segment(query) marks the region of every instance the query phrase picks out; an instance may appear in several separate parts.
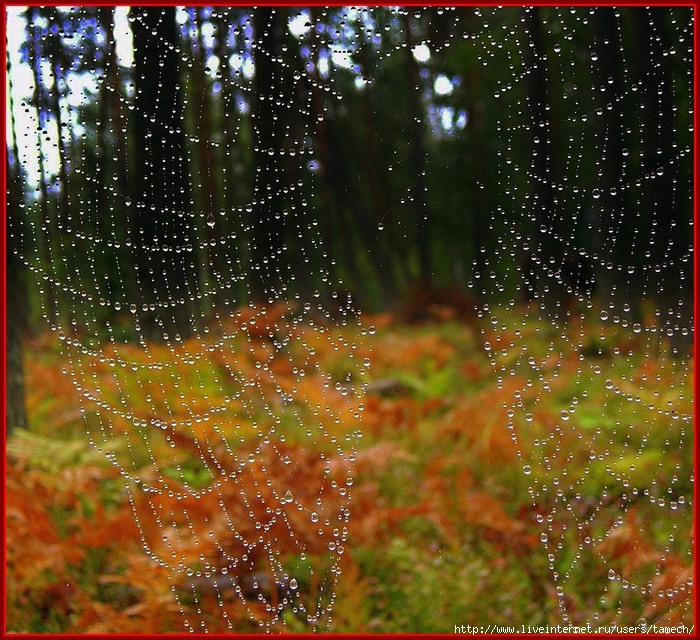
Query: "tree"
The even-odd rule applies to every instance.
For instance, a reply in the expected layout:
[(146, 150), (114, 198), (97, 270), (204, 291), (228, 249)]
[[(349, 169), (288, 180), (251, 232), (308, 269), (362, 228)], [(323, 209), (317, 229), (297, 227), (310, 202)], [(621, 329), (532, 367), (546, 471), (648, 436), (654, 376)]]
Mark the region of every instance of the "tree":
[(434, 275), (431, 255), (431, 242), (429, 222), (430, 218), (426, 196), (426, 147), (424, 125), (424, 116), (421, 100), (422, 91), (418, 64), (413, 54), (413, 23), (408, 10), (403, 13), (402, 24), (405, 34), (406, 87), (409, 100), (409, 111), (410, 163), (410, 173), (415, 178), (411, 188), (418, 260), (418, 274), (421, 279), (428, 280)]
[(552, 156), (556, 152), (551, 132), (546, 55), (539, 7), (530, 7), (522, 10), (523, 23), (526, 37), (523, 47), (523, 62), (530, 71), (526, 77), (526, 91), (529, 114), (531, 138), (532, 176), (530, 183), (531, 218), (534, 222), (534, 232), (537, 236), (537, 257), (530, 261), (528, 269), (534, 272), (532, 280), (533, 296), (538, 302), (541, 309), (554, 321), (563, 319), (565, 290), (557, 274), (563, 266), (563, 254), (557, 236), (559, 232), (553, 183)]
[[(690, 122), (684, 123), (683, 110), (676, 107), (682, 96), (681, 87), (688, 81), (683, 77), (685, 68), (674, 70), (669, 53), (677, 44), (668, 19), (674, 17), (665, 7), (649, 7), (632, 13), (633, 43), (630, 49), (634, 52), (632, 69), (633, 79), (638, 89), (642, 165), (640, 173), (644, 178), (635, 210), (641, 238), (634, 256), (634, 268), (639, 269), (649, 264), (664, 265), (661, 271), (648, 269), (647, 281), (651, 294), (659, 293), (658, 302), (667, 314), (668, 328), (673, 330), (673, 345), (687, 351), (692, 345), (692, 333), (682, 336), (678, 328), (693, 326), (693, 280), (689, 273), (692, 264), (686, 253), (692, 242), (692, 167), (678, 155), (678, 151), (691, 146), (689, 130)], [(674, 8), (682, 15), (686, 8)]]
[(37, 119), (36, 138), (37, 159), (39, 172), (38, 181), (40, 224), (40, 231), (37, 238), (42, 266), (49, 277), (45, 284), (44, 297), (46, 314), (52, 323), (58, 316), (58, 306), (55, 286), (51, 278), (58, 279), (57, 263), (53, 246), (58, 236), (56, 215), (50, 203), (44, 146), (44, 136), (42, 132), (48, 128), (48, 120), (47, 105), (50, 101), (45, 85), (42, 72), (43, 46), (41, 31), (37, 23), (41, 18), (41, 7), (33, 7), (27, 25), (27, 35), (26, 48), (33, 81), (33, 93), (32, 100)]
[(15, 143), (11, 159), (9, 148), (6, 147), (6, 182), (7, 186), (6, 249), (7, 258), (6, 302), (6, 385), (7, 397), (6, 414), (8, 435), (14, 428), (26, 428), (28, 423), (25, 404), (22, 336), (27, 323), (27, 310), (26, 303), (27, 297), (26, 270), (21, 258), (22, 244), (22, 226), (19, 201), (23, 194), (22, 184), (20, 178), (17, 148)]
[[(625, 191), (616, 188), (624, 179), (625, 172), (624, 147), (624, 120), (622, 107), (613, 103), (614, 97), (624, 95), (620, 49), (621, 45), (614, 8), (602, 7), (594, 11), (591, 21), (592, 50), (597, 59), (593, 77), (594, 88), (593, 93), (597, 116), (596, 125), (597, 174), (593, 193), (594, 245), (597, 257), (597, 278), (601, 284), (601, 291), (606, 299), (615, 299), (616, 289), (624, 289), (624, 276), (616, 275), (605, 267), (612, 256), (624, 266), (630, 264), (635, 248), (628, 245), (625, 251), (617, 251), (615, 245), (616, 231), (618, 240), (624, 237), (628, 242), (635, 237), (629, 234), (632, 221)], [(615, 225), (621, 225), (621, 229), (615, 229)]]
[(283, 67), (280, 63), (282, 53), (282, 41), (286, 24), (286, 10), (282, 8), (259, 7), (253, 14), (253, 26), (256, 39), (255, 56), (254, 98), (252, 111), (255, 137), (255, 159), (256, 175), (255, 182), (256, 204), (252, 235), (249, 272), (250, 295), (256, 300), (265, 301), (288, 290), (292, 273), (289, 225), (285, 208), (290, 187), (283, 160), (286, 138), (291, 135), (288, 113), (292, 107), (284, 84)]
[(136, 204), (134, 217), (129, 222), (135, 254), (134, 264), (136, 279), (134, 283), (133, 299), (140, 299), (144, 314), (141, 322), (144, 332), (154, 340), (178, 334), (183, 338), (191, 334), (196, 325), (196, 303), (198, 266), (193, 245), (196, 241), (189, 190), (189, 169), (185, 150), (180, 91), (178, 47), (180, 43), (174, 7), (154, 8), (136, 7), (133, 25), (136, 88), (134, 116), (137, 155), (134, 200)]

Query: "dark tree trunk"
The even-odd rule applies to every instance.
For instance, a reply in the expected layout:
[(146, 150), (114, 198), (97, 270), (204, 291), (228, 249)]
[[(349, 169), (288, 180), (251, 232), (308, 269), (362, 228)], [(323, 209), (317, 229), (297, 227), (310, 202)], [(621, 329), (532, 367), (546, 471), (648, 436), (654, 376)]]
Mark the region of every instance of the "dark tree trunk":
[(206, 68), (206, 62), (202, 29), (204, 21), (203, 9), (194, 10), (194, 24), (196, 33), (193, 52), (194, 68), (191, 75), (194, 92), (195, 122), (198, 139), (199, 170), (202, 193), (202, 204), (208, 213), (214, 214), (218, 211), (216, 187), (214, 181), (214, 174), (215, 170), (212, 146), (211, 98)]
[(430, 280), (433, 275), (428, 204), (426, 196), (426, 157), (427, 157), (421, 100), (421, 84), (418, 64), (412, 52), (413, 46), (412, 24), (409, 12), (405, 12), (402, 17), (406, 40), (405, 55), (407, 93), (409, 101), (410, 124), (409, 128), (411, 144), (410, 155), (410, 168), (413, 181), (412, 189), (416, 245), (418, 260), (418, 278), (425, 281)]
[(52, 281), (57, 278), (55, 255), (52, 249), (52, 245), (57, 236), (56, 219), (51, 209), (49, 199), (46, 169), (44, 155), (42, 129), (45, 125), (47, 118), (41, 66), (41, 35), (40, 30), (35, 23), (38, 19), (41, 11), (39, 7), (33, 7), (28, 35), (29, 39), (29, 63), (31, 67), (34, 85), (33, 94), (33, 101), (39, 125), (36, 129), (36, 143), (39, 174), (39, 201), (40, 223), (37, 238), (39, 256), (41, 264), (41, 268), (48, 276), (43, 288), (45, 312), (50, 322), (56, 322), (58, 312), (55, 285)]
[(145, 334), (152, 339), (172, 338), (175, 333), (187, 338), (196, 328), (198, 309), (194, 302), (197, 292), (196, 234), (192, 217), (189, 189), (189, 171), (185, 150), (179, 76), (179, 37), (174, 7), (137, 7), (133, 24), (136, 92), (134, 113), (137, 156), (134, 199), (136, 206), (130, 229), (135, 253), (135, 265), (138, 287), (136, 298), (149, 308), (141, 317), (141, 325)]
[(526, 89), (529, 109), (531, 137), (532, 177), (530, 188), (532, 208), (531, 218), (534, 222), (534, 233), (538, 239), (535, 257), (530, 263), (533, 288), (532, 295), (542, 311), (554, 322), (565, 320), (565, 299), (566, 291), (559, 274), (563, 260), (563, 250), (555, 236), (558, 232), (552, 171), (552, 155), (554, 151), (551, 136), (547, 80), (546, 55), (539, 8), (533, 7), (522, 11), (525, 39), (523, 46), (523, 61), (530, 71), (526, 77)]
[[(70, 66), (61, 41), (60, 32), (61, 28), (60, 21), (55, 8), (44, 9), (49, 26), (49, 53), (51, 60), (51, 67), (53, 78), (53, 86), (49, 94), (50, 103), (49, 108), (56, 123), (58, 135), (58, 152), (60, 187), (58, 221), (59, 232), (64, 233), (71, 223), (72, 217), (69, 194), (69, 174), (67, 169), (68, 151), (64, 137), (66, 131), (70, 132), (68, 123), (64, 122), (61, 105), (63, 99), (62, 82), (64, 71)], [(67, 260), (73, 256), (64, 256)], [(70, 273), (65, 274), (70, 278)]]
[[(483, 232), (488, 224), (490, 214), (486, 181), (487, 177), (486, 167), (487, 159), (485, 152), (489, 147), (485, 138), (485, 118), (484, 101), (479, 99), (481, 83), (476, 63), (472, 61), (465, 72), (466, 96), (466, 108), (469, 115), (467, 126), (469, 137), (470, 180), (472, 184), (473, 202), (471, 250), (475, 272), (483, 283), (485, 278), (485, 256), (481, 250), (486, 238)], [(463, 7), (461, 16), (469, 35), (477, 32), (473, 7)], [(485, 292), (483, 286), (477, 286), (476, 293), (478, 302), (483, 302)]]
[(6, 387), (7, 396), (6, 413), (7, 436), (16, 428), (26, 428), (28, 424), (25, 403), (22, 334), (27, 325), (26, 302), (27, 295), (26, 276), (26, 269), (19, 255), (22, 247), (22, 224), (17, 203), (21, 196), (17, 170), (18, 157), (14, 145), (14, 165), (10, 163), (9, 152), (6, 147), (6, 174), (7, 196), (6, 236), (7, 240), (6, 253), (7, 257), (6, 266), (7, 271), (6, 282)]
[(26, 429), (28, 425), (25, 400), (22, 336), (28, 327), (27, 270), (21, 256), (24, 249), (24, 227), (18, 202), (23, 196), (20, 179), (19, 156), (14, 115), (14, 104), (12, 78), (9, 55), (7, 61), (8, 95), (8, 113), (12, 143), (13, 162), (10, 162), (8, 146), (6, 149), (6, 186), (7, 190), (6, 211), (6, 282), (5, 297), (6, 319), (6, 430), (8, 435), (16, 428)]
[(250, 292), (252, 299), (265, 302), (281, 296), (286, 297), (293, 280), (290, 248), (287, 244), (289, 224), (283, 191), (288, 185), (282, 153), (284, 146), (285, 136), (288, 132), (286, 110), (293, 108), (285, 94), (281, 65), (277, 62), (282, 54), (282, 41), (285, 25), (283, 8), (258, 7), (253, 14), (253, 24), (256, 41), (255, 56), (254, 100), (252, 113), (255, 139), (256, 206), (251, 245), (249, 273)]
[[(593, 74), (593, 92), (596, 102), (597, 114), (596, 141), (599, 157), (599, 173), (596, 177), (595, 206), (598, 222), (595, 226), (597, 235), (596, 247), (600, 256), (605, 242), (611, 238), (611, 227), (615, 222), (615, 212), (622, 216), (626, 214), (624, 201), (612, 195), (624, 172), (623, 141), (623, 118), (622, 109), (615, 104), (611, 110), (607, 108), (609, 102), (622, 91), (620, 43), (616, 25), (615, 10), (611, 8), (598, 8), (592, 18), (593, 49), (597, 55), (597, 66)], [(609, 291), (611, 282), (604, 282), (604, 288)], [(629, 256), (620, 256), (625, 260)]]
[(683, 163), (677, 156), (677, 149), (681, 149), (688, 144), (679, 138), (679, 129), (674, 119), (674, 82), (671, 56), (666, 54), (675, 44), (668, 27), (669, 9), (660, 7), (644, 8), (632, 11), (635, 41), (632, 69), (634, 80), (639, 85), (640, 117), (642, 128), (642, 173), (653, 177), (644, 179), (639, 201), (637, 224), (646, 221), (645, 227), (641, 229), (642, 246), (638, 248), (636, 264), (663, 265), (659, 272), (649, 268), (646, 278), (648, 287), (647, 295), (655, 298), (664, 312), (666, 324), (662, 331), (672, 330), (674, 346), (686, 350), (691, 347), (692, 331), (683, 336), (679, 329), (693, 327), (693, 283), (691, 262), (683, 260), (693, 243), (692, 232), (692, 170), (684, 170)]
[[(321, 46), (319, 34), (314, 33), (310, 44), (314, 66), (309, 87), (311, 94), (311, 114), (314, 122), (315, 144), (319, 167), (318, 171), (319, 179), (319, 221), (322, 241), (326, 251), (333, 253), (334, 243), (333, 222), (337, 216), (335, 204), (335, 196), (330, 171), (331, 160), (329, 154), (328, 129), (324, 85), (324, 81), (319, 71)], [(312, 24), (315, 26), (319, 20), (319, 8), (311, 6), (310, 11)]]
[[(641, 281), (638, 275), (630, 279), (627, 273), (627, 267), (634, 267), (634, 255), (639, 249), (633, 244), (638, 235), (634, 233), (637, 222), (630, 209), (625, 190), (618, 187), (625, 182), (624, 133), (624, 103), (616, 103), (614, 98), (624, 95), (624, 80), (622, 76), (621, 43), (617, 26), (616, 9), (608, 7), (595, 9), (591, 19), (592, 50), (597, 56), (592, 78), (594, 101), (596, 112), (596, 148), (598, 173), (595, 177), (592, 204), (592, 216), (594, 232), (594, 253), (601, 300), (604, 304), (626, 301), (635, 306), (642, 292), (635, 285)], [(609, 270), (606, 266), (609, 262), (620, 268)]]
[[(230, 49), (228, 44), (232, 22), (240, 16), (231, 8), (217, 7), (215, 19), (217, 45), (216, 52), (219, 62), (219, 76), (221, 84), (221, 90), (218, 102), (214, 101), (214, 108), (218, 109), (220, 130), (223, 144), (219, 147), (216, 163), (221, 173), (219, 202), (224, 214), (217, 223), (220, 235), (228, 235), (227, 255), (221, 259), (220, 265), (225, 279), (240, 279), (248, 260), (248, 246), (247, 239), (240, 229), (249, 221), (239, 219), (233, 215), (235, 207), (249, 201), (251, 188), (248, 169), (245, 163), (244, 150), (247, 145), (237, 141), (236, 128), (240, 125), (239, 138), (245, 140), (243, 120), (244, 116), (236, 112), (235, 84), (232, 78), (229, 62)], [(231, 290), (240, 297), (243, 292), (240, 284), (236, 287), (227, 287), (222, 301), (231, 300)]]
[[(104, 55), (104, 70), (106, 82), (102, 84), (100, 91), (100, 125), (98, 131), (98, 139), (102, 147), (103, 164), (105, 168), (112, 160), (116, 180), (111, 189), (105, 179), (99, 186), (105, 197), (110, 191), (119, 197), (125, 197), (129, 192), (129, 177), (126, 161), (113, 161), (122, 154), (130, 153), (129, 142), (126, 133), (129, 129), (128, 111), (124, 106), (124, 99), (121, 75), (116, 51), (113, 19), (114, 7), (98, 7), (98, 19), (105, 32)], [(111, 154), (111, 158), (106, 157)]]
[[(221, 250), (215, 241), (221, 236), (223, 221), (219, 213), (221, 208), (216, 180), (219, 173), (213, 147), (212, 100), (206, 68), (206, 55), (202, 30), (204, 19), (203, 7), (191, 9), (196, 34), (193, 44), (194, 69), (190, 75), (193, 89), (195, 134), (197, 138), (196, 170), (198, 175), (198, 197), (196, 202), (204, 217), (205, 221), (202, 234), (207, 242), (205, 250), (200, 253), (202, 260), (206, 260), (206, 265), (202, 264), (202, 285), (208, 284), (208, 288), (213, 288), (217, 293), (211, 297), (215, 305), (221, 303), (226, 290), (223, 287), (225, 275)], [(227, 64), (224, 59), (221, 64)]]

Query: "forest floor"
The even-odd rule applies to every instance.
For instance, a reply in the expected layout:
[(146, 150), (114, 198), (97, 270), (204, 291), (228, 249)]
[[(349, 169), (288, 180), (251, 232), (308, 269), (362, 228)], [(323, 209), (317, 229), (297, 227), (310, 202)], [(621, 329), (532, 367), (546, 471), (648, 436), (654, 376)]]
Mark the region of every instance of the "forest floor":
[[(357, 449), (348, 533), (333, 607), (331, 632), (453, 632), (456, 626), (576, 624), (692, 624), (693, 448), (692, 431), (693, 399), (692, 362), (652, 354), (635, 338), (590, 319), (580, 339), (569, 339), (534, 322), (521, 309), (480, 331), (476, 324), (450, 320), (409, 327), (386, 315), (363, 319), (377, 330), (349, 336), (371, 361)], [(147, 556), (119, 470), (89, 444), (80, 404), (57, 339), (43, 335), (26, 344), (26, 382), (30, 429), (12, 434), (7, 444), (7, 629), (14, 632), (81, 633), (182, 632), (183, 614), (211, 632), (254, 631), (250, 610), (232, 594), (225, 619), (215, 595), (175, 604), (168, 572)], [(288, 609), (273, 631), (309, 632), (305, 619)], [(542, 365), (537, 370), (512, 347), (523, 340)], [(314, 580), (298, 584), (299, 599), (319, 600)], [(338, 368), (337, 352), (318, 351), (320, 365)], [(219, 392), (213, 385), (202, 396), (208, 402)], [(94, 370), (105, 386), (111, 371)], [(299, 558), (283, 550), (283, 560), (293, 565)], [(151, 462), (146, 454), (140, 462), (145, 475)], [(500, 381), (493, 367), (506, 373)]]

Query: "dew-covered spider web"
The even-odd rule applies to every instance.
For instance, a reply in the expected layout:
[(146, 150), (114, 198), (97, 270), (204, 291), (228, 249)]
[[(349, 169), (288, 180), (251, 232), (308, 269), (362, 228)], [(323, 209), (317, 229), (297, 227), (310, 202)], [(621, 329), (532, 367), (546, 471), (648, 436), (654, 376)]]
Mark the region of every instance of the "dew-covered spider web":
[[(534, 8), (520, 17), (526, 45), (511, 65), (512, 75), (498, 82), (497, 94), (509, 116), (499, 121), (502, 145), (499, 179), (505, 194), (493, 213), (491, 224), (499, 229), (496, 253), (486, 253), (482, 275), (487, 292), (505, 291), (508, 278), (518, 279), (518, 294), (529, 304), (523, 318), (508, 317), (516, 301), (482, 306), (487, 350), (500, 385), (512, 390), (512, 399), (505, 403), (508, 429), (531, 484), (528, 488), (541, 530), (542, 551), (547, 556), (564, 623), (598, 625), (609, 610), (639, 598), (648, 601), (639, 618), (625, 621), (640, 630), (660, 619), (663, 609), (693, 590), (692, 556), (678, 557), (680, 539), (692, 535), (687, 518), (693, 507), (693, 468), (674, 454), (693, 447), (693, 297), (692, 182), (683, 168), (692, 158), (692, 88), (692, 13), (672, 17), (666, 9), (638, 9), (626, 15), (613, 8), (565, 9), (548, 14)], [(567, 586), (601, 563), (607, 570), (608, 585), (598, 583), (600, 611), (578, 612)], [(589, 460), (573, 474), (568, 471), (573, 439), (585, 442)], [(639, 514), (642, 510), (662, 533), (661, 551), (650, 547)], [(492, 42), (485, 65), (508, 55), (498, 40)], [(531, 348), (533, 331), (548, 337), (548, 349)], [(527, 138), (531, 154), (522, 158), (513, 153), (523, 135)], [(664, 62), (673, 57), (684, 67), (684, 75), (674, 76)], [(654, 468), (650, 483), (638, 485), (641, 467)], [(646, 451), (655, 438), (663, 441), (661, 456)], [(557, 409), (542, 425), (537, 415), (547, 406)], [(664, 368), (672, 373), (668, 387), (659, 384)], [(575, 384), (558, 379), (567, 371), (575, 371)], [(525, 176), (526, 191), (516, 188), (518, 175)], [(588, 45), (583, 52), (574, 45), (583, 37)], [(584, 407), (595, 407), (599, 415), (592, 419)], [(632, 24), (638, 41), (625, 36)]]
[[(519, 459), (531, 508), (522, 514), (539, 532), (531, 553), (547, 557), (547, 582), (541, 595), (558, 603), (551, 621), (576, 624), (653, 624), (677, 603), (687, 612), (693, 587), (693, 231), (692, 227), (693, 15), (691, 8), (237, 8), (215, 6), (190, 8), (8, 8), (8, 167), (21, 167), (20, 225), (9, 228), (8, 243), (30, 274), (42, 315), (59, 342), (90, 444), (117, 469), (142, 545), (142, 571), (168, 582), (160, 606), (192, 632), (240, 631), (241, 611), (251, 628), (267, 631), (333, 630), (333, 609), (354, 522), (363, 520), (351, 500), (373, 330), (361, 311), (362, 288), (385, 292), (385, 275), (399, 273), (390, 260), (406, 246), (406, 271), (420, 272), (432, 251), (433, 275), (448, 271), (473, 297), (483, 350), (504, 402), (493, 410)], [(404, 88), (396, 112), (414, 113), (401, 126), (372, 122), (383, 87), (394, 72)], [(605, 575), (585, 588), (597, 606), (581, 608), (579, 592), (588, 575)], [(376, 218), (361, 218), (362, 198), (379, 202)], [(364, 114), (356, 130), (337, 125), (347, 113)], [(360, 174), (364, 192), (346, 176)], [(359, 166), (348, 159), (359, 148)]]

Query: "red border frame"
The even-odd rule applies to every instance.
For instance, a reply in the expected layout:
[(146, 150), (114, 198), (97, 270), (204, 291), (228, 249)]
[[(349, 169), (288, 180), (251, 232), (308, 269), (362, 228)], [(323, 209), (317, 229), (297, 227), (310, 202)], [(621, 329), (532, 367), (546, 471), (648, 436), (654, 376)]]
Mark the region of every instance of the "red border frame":
[[(645, 2), (622, 0), (616, 2), (609, 0), (590, 2), (583, 0), (572, 0), (568, 2), (540, 1), (530, 3), (507, 0), (499, 2), (465, 2), (445, 3), (410, 1), (402, 2), (354, 3), (359, 5), (426, 6), (579, 6), (689, 6), (694, 8), (693, 56), (694, 76), (693, 114), (694, 138), (693, 160), (694, 170), (694, 244), (693, 261), (694, 293), (694, 328), (693, 347), (694, 379), (694, 469), (697, 476), (698, 458), (697, 422), (699, 415), (697, 400), (698, 382), (695, 356), (698, 348), (698, 301), (700, 297), (700, 286), (697, 281), (700, 264), (697, 252), (700, 241), (698, 206), (700, 191), (698, 184), (699, 152), (697, 81), (700, 73), (700, 30), (698, 26), (698, 10), (700, 0), (692, 2)], [(0, 233), (0, 251), (3, 260), (0, 269), (0, 278), (2, 297), (2, 332), (0, 353), (5, 371), (6, 363), (6, 313), (7, 307), (6, 268), (6, 224), (3, 222)], [(305, 3), (295, 2), (257, 2), (253, 3), (191, 2), (187, 6), (259, 6), (263, 5), (280, 6), (322, 6), (351, 4), (313, 0)], [(7, 492), (5, 463), (6, 457), (6, 417), (7, 387), (3, 384), (2, 397), (3, 421), (3, 454), (1, 462), (3, 475), (3, 502)], [(127, 634), (83, 634), (87, 637), (103, 638), (122, 637), (135, 637), (143, 639), (193, 637), (190, 633), (176, 634), (141, 634), (134, 636)], [(7, 634), (5, 627), (7, 600), (3, 599), (2, 637), (35, 638), (55, 637), (60, 638), (75, 638), (76, 634)], [(697, 541), (693, 540), (695, 557), (694, 578), (694, 617), (697, 621), (698, 603), (697, 588), (698, 584)], [(6, 6), (25, 6), (23, 2), (3, 1), (0, 22), (3, 36), (6, 30)], [(454, 634), (382, 634), (388, 637), (452, 637)], [(2, 193), (6, 194), (6, 154), (0, 154)], [(94, 6), (131, 6), (127, 3), (98, 0), (87, 4)], [(610, 637), (604, 634), (543, 634), (539, 637), (575, 635), (579, 637)], [(6, 85), (2, 82), (2, 113), (7, 120)], [(328, 634), (338, 637), (379, 637), (379, 634)], [(698, 491), (697, 480), (694, 484), (694, 514), (696, 525), (698, 516), (697, 507)], [(481, 637), (520, 637), (522, 634), (475, 634)], [(156, 6), (171, 6), (172, 3), (146, 1), (136, 4)], [(73, 4), (68, 2), (44, 1), (41, 5), (60, 6)], [(259, 634), (231, 634), (238, 638), (258, 638)], [(291, 637), (312, 638), (316, 634), (287, 634)], [(6, 41), (3, 37), (0, 46), (4, 59), (6, 55)], [(3, 221), (6, 219), (6, 197), (2, 198)], [(6, 532), (6, 512), (3, 508), (3, 532)], [(6, 584), (6, 561), (3, 567), (3, 584)], [(209, 637), (224, 638), (230, 636), (210, 633)], [(3, 539), (3, 559), (6, 560), (6, 545)], [(3, 126), (3, 138), (6, 144), (6, 128)], [(633, 637), (645, 634), (629, 634)]]

